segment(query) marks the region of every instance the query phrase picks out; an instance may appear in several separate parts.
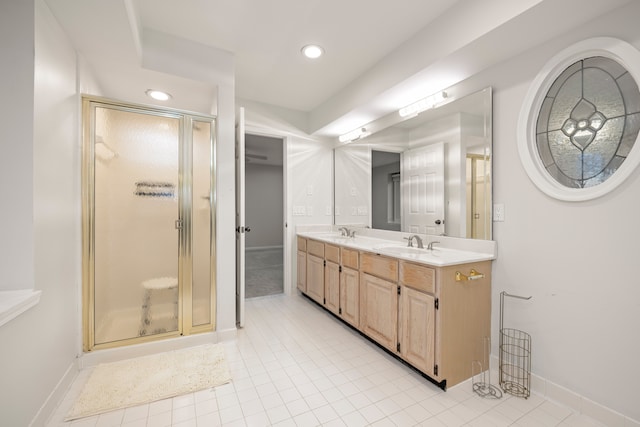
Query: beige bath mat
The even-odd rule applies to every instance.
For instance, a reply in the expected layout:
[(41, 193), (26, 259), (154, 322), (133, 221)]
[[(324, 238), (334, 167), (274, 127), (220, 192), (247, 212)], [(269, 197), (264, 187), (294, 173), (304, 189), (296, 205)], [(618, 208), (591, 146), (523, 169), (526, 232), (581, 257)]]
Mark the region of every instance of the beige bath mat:
[(222, 347), (216, 344), (208, 344), (199, 346), (116, 362), (98, 365), (94, 368), (81, 392), (67, 416), (66, 421), (143, 404), (224, 384), (230, 381), (229, 371)]

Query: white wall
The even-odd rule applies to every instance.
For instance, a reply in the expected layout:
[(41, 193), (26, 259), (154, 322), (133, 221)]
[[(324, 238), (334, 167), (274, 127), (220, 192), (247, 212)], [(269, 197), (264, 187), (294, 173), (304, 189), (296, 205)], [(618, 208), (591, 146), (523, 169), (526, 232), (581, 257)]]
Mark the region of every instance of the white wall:
[(535, 374), (636, 420), (640, 420), (637, 385), (640, 381), (640, 344), (638, 328), (640, 324), (640, 287), (637, 280), (638, 244), (640, 237), (640, 170), (636, 170), (627, 181), (613, 192), (597, 200), (569, 203), (551, 199), (538, 190), (528, 178), (520, 162), (516, 144), (518, 115), (528, 88), (537, 73), (552, 56), (573, 43), (590, 37), (606, 35), (618, 37), (640, 48), (640, 27), (636, 24), (640, 11), (640, 2), (633, 2), (627, 6), (554, 40), (474, 77), (477, 88), (491, 84), (494, 89), (494, 201), (505, 204), (506, 218), (504, 222), (494, 223), (494, 239), (498, 241), (499, 254), (493, 269), (493, 354), (497, 356), (499, 301), (499, 293), (504, 290), (517, 294), (534, 296), (529, 302), (510, 300), (506, 303), (505, 325), (529, 332), (532, 336), (532, 369)]
[(341, 225), (357, 224), (366, 225), (371, 225), (371, 178), (372, 174), (371, 165), (371, 149), (366, 145), (348, 145), (335, 148), (334, 152), (335, 182), (335, 223)]
[(222, 338), (235, 335), (236, 327), (236, 316), (235, 295), (236, 290), (235, 247), (235, 144), (235, 109), (234, 84), (220, 84), (217, 88), (216, 153), (216, 255), (216, 329)]
[[(3, 231), (2, 251), (17, 249), (12, 267), (4, 266), (0, 270), (5, 283), (5, 274), (22, 275), (30, 281), (31, 275), (36, 289), (42, 290), (41, 303), (0, 328), (0, 377), (3, 385), (0, 389), (0, 425), (25, 426), (32, 421), (48, 396), (74, 364), (79, 342), (80, 243), (79, 130), (79, 103), (76, 74), (76, 55), (43, 2), (35, 0), (35, 22), (32, 3), (30, 14), (15, 14), (19, 4), (29, 9), (28, 2), (14, 0), (2, 3), (3, 8), (9, 2), (11, 11), (0, 15), (15, 32), (2, 39), (2, 57), (12, 59), (5, 62), (12, 73), (2, 72), (4, 84), (15, 86), (11, 91), (5, 91), (2, 115), (6, 119), (5, 111), (17, 108), (16, 124), (10, 126), (15, 135), (3, 141), (2, 158), (11, 161), (18, 173), (13, 173), (11, 168), (0, 167), (1, 182), (20, 192), (21, 202), (4, 207), (2, 224), (10, 226), (24, 242), (7, 240)], [(35, 45), (35, 62), (22, 61), (24, 55), (33, 57)], [(13, 152), (11, 143), (17, 143), (22, 149)], [(24, 79), (31, 79), (31, 88), (25, 87)], [(3, 217), (8, 212), (15, 214), (15, 219)], [(28, 111), (27, 102), (33, 104), (33, 114)], [(32, 254), (25, 247), (33, 246)]]
[(281, 165), (268, 165), (247, 163), (245, 171), (245, 193), (246, 205), (245, 222), (252, 231), (246, 234), (246, 245), (247, 249), (259, 247), (265, 247), (282, 246), (283, 242), (283, 173)]
[(0, 191), (3, 209), (0, 215), (0, 233), (3, 243), (0, 247), (0, 290), (29, 289), (33, 287), (33, 202), (33, 117), (34, 112), (33, 97), (33, 88), (34, 5), (33, 1), (8, 0), (0, 3), (0, 51), (4, 59), (0, 63), (0, 91), (3, 95), (3, 101), (0, 105), (0, 142), (3, 152), (0, 158)]

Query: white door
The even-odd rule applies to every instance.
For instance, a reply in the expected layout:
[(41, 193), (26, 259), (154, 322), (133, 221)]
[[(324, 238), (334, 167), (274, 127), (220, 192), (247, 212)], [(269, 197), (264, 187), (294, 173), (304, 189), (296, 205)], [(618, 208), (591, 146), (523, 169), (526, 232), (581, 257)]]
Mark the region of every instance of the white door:
[(237, 112), (236, 119), (235, 155), (236, 169), (236, 276), (236, 322), (239, 327), (243, 327), (245, 319), (244, 313), (245, 295), (245, 187), (245, 139), (244, 108), (240, 108)]
[(434, 144), (406, 151), (402, 155), (401, 171), (402, 193), (402, 231), (420, 234), (440, 235), (445, 232), (444, 215), (444, 142)]

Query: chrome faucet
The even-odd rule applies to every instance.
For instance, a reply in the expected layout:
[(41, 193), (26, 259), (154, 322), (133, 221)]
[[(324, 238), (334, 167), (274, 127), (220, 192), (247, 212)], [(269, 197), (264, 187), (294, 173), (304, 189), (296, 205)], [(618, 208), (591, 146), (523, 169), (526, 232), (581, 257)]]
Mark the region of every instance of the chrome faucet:
[(341, 236), (350, 237), (352, 238), (355, 237), (355, 230), (350, 230), (346, 227), (341, 227), (337, 230), (341, 232)]
[(438, 241), (432, 241), (428, 243), (427, 250), (434, 250), (433, 245), (437, 243), (437, 244), (441, 243)]
[(407, 239), (408, 241), (408, 247), (413, 247), (413, 241), (414, 237), (416, 239), (417, 247), (420, 248), (424, 248), (422, 239), (417, 235), (415, 234), (404, 239)]

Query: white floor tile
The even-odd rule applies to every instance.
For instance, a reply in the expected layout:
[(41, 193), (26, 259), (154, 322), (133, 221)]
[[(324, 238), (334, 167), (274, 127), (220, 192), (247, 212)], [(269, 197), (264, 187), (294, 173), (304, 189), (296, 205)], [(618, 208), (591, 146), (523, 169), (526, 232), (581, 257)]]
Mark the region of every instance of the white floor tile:
[(170, 411), (168, 412), (164, 412), (157, 414), (149, 415), (149, 418), (147, 420), (147, 426), (149, 427), (153, 426), (156, 427), (164, 427), (171, 426), (172, 420), (172, 415)]
[[(264, 427), (270, 425), (270, 421), (268, 417), (266, 412), (262, 412), (258, 413), (245, 417), (245, 422), (248, 427)], [(204, 424), (204, 425), (208, 427), (208, 424)]]
[(340, 417), (331, 405), (326, 405), (321, 407), (317, 408), (312, 411), (320, 423), (324, 424), (330, 421), (334, 420)]
[(320, 425), (320, 423), (312, 411), (308, 411), (293, 417), (293, 420), (297, 426), (302, 427), (309, 427), (316, 426)]
[(185, 421), (197, 418), (196, 417), (195, 405), (189, 405), (173, 409), (172, 414), (172, 423), (176, 423)]
[(472, 427), (526, 427), (530, 426), (599, 427), (603, 424), (535, 394), (526, 399), (506, 395), (500, 400), (483, 399), (472, 392), (470, 383), (466, 382), (443, 391), (305, 299), (297, 295), (260, 298), (247, 301), (246, 326), (238, 331), (237, 340), (223, 343), (232, 375), (232, 382), (222, 386), (67, 423), (61, 421), (81, 389), (91, 369), (81, 372), (47, 427), (96, 427), (109, 426), (146, 427), (313, 426), (423, 426), (446, 427), (461, 425)]
[(359, 411), (364, 417), (367, 421), (370, 425), (371, 424), (384, 418), (385, 418), (385, 414), (378, 408), (377, 408), (375, 404), (370, 405), (363, 408)]
[(270, 421), (274, 424), (281, 421), (291, 418), (286, 406), (283, 405), (268, 409), (266, 411)]
[(354, 411), (342, 417), (342, 419), (348, 427), (362, 427), (367, 425), (367, 421), (358, 411)]
[(120, 426), (124, 415), (124, 410), (115, 411), (99, 415), (98, 420), (95, 427), (103, 427)]

